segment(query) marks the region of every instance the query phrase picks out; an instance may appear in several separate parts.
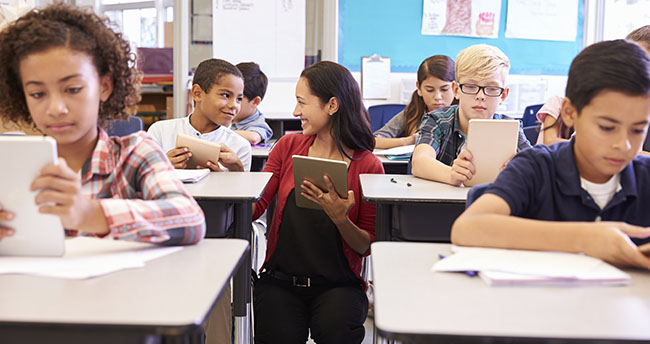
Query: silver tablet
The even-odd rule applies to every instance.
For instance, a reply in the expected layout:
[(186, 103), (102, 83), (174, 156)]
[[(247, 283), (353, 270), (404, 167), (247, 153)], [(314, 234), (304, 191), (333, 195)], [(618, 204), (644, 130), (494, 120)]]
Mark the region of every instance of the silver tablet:
[(7, 256), (62, 256), (64, 252), (64, 229), (58, 216), (39, 213), (34, 200), (38, 191), (30, 191), (30, 186), (38, 175), (41, 169), (47, 165), (55, 163), (57, 158), (56, 141), (49, 137), (31, 136), (0, 135), (0, 188), (0, 203), (5, 209), (14, 213), (15, 217), (13, 221), (0, 223), (15, 230), (14, 236), (6, 238), (0, 241), (0, 255)]
[(336, 192), (343, 198), (347, 198), (347, 165), (344, 161), (324, 159), (305, 156), (292, 155), (295, 191), (296, 205), (299, 207), (315, 209), (323, 209), (320, 205), (304, 197), (300, 194), (301, 190), (300, 186), (303, 180), (307, 179), (326, 192), (327, 188), (323, 177), (326, 173), (334, 185)]
[(473, 162), (476, 172), (472, 178), (463, 185), (470, 186), (491, 182), (495, 180), (505, 162), (516, 153), (520, 121), (516, 120), (476, 119), (470, 119), (469, 124), (467, 142), (467, 150), (473, 155)]
[(187, 164), (187, 168), (192, 169), (196, 169), (198, 164), (204, 168), (208, 168), (207, 162), (211, 161), (218, 164), (221, 145), (216, 143), (211, 142), (197, 138), (181, 133), (177, 134), (176, 147), (187, 147), (192, 154)]

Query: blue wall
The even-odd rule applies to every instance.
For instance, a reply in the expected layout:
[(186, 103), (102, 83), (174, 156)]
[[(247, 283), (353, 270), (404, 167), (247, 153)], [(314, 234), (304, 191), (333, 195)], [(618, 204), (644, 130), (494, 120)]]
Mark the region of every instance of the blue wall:
[(352, 71), (360, 71), (361, 57), (376, 53), (391, 58), (391, 72), (416, 72), (420, 62), (430, 55), (443, 54), (455, 58), (459, 51), (473, 44), (484, 43), (499, 47), (511, 60), (511, 74), (548, 75), (567, 75), (572, 59), (582, 50), (584, 15), (584, 0), (579, 0), (577, 36), (575, 42), (548, 41), (505, 38), (505, 32), (507, 16), (507, 0), (502, 0), (499, 33), (497, 39), (450, 36), (421, 35), (423, 0), (339, 0), (338, 61)]

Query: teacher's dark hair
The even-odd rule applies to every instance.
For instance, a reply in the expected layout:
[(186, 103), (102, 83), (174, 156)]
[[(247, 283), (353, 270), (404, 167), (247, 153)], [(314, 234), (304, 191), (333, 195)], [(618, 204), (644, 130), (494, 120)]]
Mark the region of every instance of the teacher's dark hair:
[(343, 146), (353, 149), (367, 150), (372, 151), (375, 145), (375, 139), (372, 134), (368, 112), (363, 104), (359, 86), (348, 69), (334, 62), (323, 61), (306, 68), (300, 75), (306, 80), (312, 93), (319, 98), (321, 104), (327, 104), (333, 97), (337, 99), (339, 104), (338, 111), (332, 115), (332, 122), (331, 133), (340, 152), (350, 158), (344, 151)]

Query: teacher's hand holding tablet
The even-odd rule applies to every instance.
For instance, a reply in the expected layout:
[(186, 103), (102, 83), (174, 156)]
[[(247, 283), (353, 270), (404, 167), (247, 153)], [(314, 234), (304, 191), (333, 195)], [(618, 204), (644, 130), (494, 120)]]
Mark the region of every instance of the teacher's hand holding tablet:
[(328, 191), (324, 192), (317, 186), (305, 179), (301, 185), (302, 195), (308, 199), (320, 205), (336, 226), (347, 221), (349, 211), (355, 203), (354, 193), (352, 190), (348, 190), (347, 198), (340, 198), (336, 190), (328, 175), (324, 175), (323, 178), (326, 184)]

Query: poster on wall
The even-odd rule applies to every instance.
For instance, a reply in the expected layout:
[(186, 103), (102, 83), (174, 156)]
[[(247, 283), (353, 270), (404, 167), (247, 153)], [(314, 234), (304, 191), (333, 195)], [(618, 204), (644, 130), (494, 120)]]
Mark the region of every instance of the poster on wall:
[(501, 0), (423, 0), (422, 35), (449, 35), (488, 38), (498, 38), (501, 8)]
[(575, 41), (577, 36), (578, 14), (578, 0), (509, 0), (507, 16), (505, 38), (511, 38), (562, 41)]
[(26, 13), (33, 8), (35, 4), (35, 0), (0, 0), (0, 29), (16, 19)]

